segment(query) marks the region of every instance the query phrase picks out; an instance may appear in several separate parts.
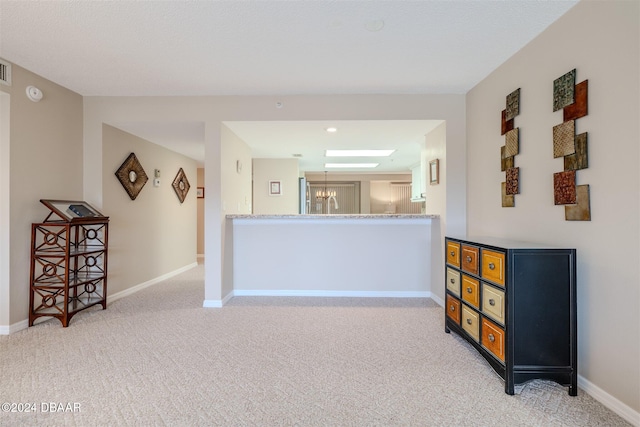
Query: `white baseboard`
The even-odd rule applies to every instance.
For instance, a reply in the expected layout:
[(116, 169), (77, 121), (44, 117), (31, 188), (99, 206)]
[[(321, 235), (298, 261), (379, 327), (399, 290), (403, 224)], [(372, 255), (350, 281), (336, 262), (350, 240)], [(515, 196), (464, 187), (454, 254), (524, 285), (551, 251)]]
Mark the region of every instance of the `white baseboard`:
[(427, 298), (431, 297), (431, 292), (408, 292), (386, 291), (336, 291), (314, 290), (234, 290), (228, 294), (221, 300), (204, 300), (203, 305), (204, 308), (219, 308), (224, 306), (229, 300), (235, 296), (287, 296), (310, 297), (372, 297), (377, 298), (381, 297), (392, 298)]
[(578, 387), (608, 408), (636, 427), (640, 427), (640, 412), (636, 411), (616, 398), (581, 376), (578, 376)]
[(315, 297), (373, 297), (377, 298), (381, 297), (394, 298), (429, 298), (432, 294), (427, 291), (338, 291), (316, 290), (241, 290), (235, 289), (232, 296), (292, 296)]
[(228, 294), (221, 300), (204, 300), (203, 304), (203, 308), (220, 308), (224, 306), (229, 300), (233, 298), (234, 294), (234, 292), (233, 291)]
[(183, 267), (150, 280), (139, 284), (132, 287), (116, 293), (112, 295), (107, 295), (107, 304), (111, 303), (117, 300), (122, 298), (133, 294), (143, 289), (168, 279), (193, 268), (197, 266), (197, 262), (192, 263)]
[(443, 300), (437, 296), (433, 294), (431, 294), (430, 297), (432, 300), (436, 302), (439, 306), (444, 307), (445, 304)]
[(20, 331), (28, 328), (28, 319), (23, 320), (10, 325), (4, 325), (0, 326), (0, 335), (9, 335)]

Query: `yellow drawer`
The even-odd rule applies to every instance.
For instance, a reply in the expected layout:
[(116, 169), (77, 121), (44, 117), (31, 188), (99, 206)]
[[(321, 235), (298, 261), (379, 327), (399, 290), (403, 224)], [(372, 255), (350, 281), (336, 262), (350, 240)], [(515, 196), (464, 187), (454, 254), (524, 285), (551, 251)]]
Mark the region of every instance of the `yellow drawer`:
[(479, 342), (480, 338), (479, 332), (480, 328), (479, 314), (473, 310), (464, 305), (463, 304), (461, 314), (462, 320), (461, 327), (477, 342)]
[(488, 350), (500, 360), (504, 362), (505, 358), (505, 334), (504, 330), (494, 323), (483, 317), (481, 324), (481, 345)]
[(459, 326), (460, 322), (460, 306), (461, 304), (459, 300), (455, 298), (450, 295), (447, 295), (446, 300), (446, 308), (447, 316), (457, 323)]
[(463, 274), (461, 283), (462, 287), (461, 292), (463, 300), (469, 304), (479, 309), (480, 307), (479, 284), (478, 280), (464, 274)]
[(478, 275), (479, 271), (478, 265), (479, 267), (478, 259), (479, 249), (476, 247), (465, 245), (461, 245), (461, 262), (462, 270), (474, 275)]
[(460, 244), (452, 241), (447, 241), (446, 254), (446, 262), (451, 265), (460, 268)]
[(505, 296), (504, 291), (501, 290), (483, 283), (482, 286), (482, 312), (501, 324), (505, 324)]
[(481, 257), (482, 259), (482, 277), (487, 280), (504, 287), (505, 281), (505, 257), (504, 253), (483, 249)]
[(455, 295), (459, 297), (460, 295), (460, 273), (456, 270), (447, 267), (446, 280), (446, 288)]

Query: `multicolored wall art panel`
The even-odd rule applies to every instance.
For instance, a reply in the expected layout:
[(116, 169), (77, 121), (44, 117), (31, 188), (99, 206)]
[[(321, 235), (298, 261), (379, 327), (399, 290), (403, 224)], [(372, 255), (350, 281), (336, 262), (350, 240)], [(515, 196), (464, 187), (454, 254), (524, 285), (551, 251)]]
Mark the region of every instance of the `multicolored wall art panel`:
[(578, 170), (588, 168), (587, 131), (576, 135), (577, 119), (588, 115), (588, 79), (575, 85), (576, 75), (576, 68), (553, 81), (553, 112), (563, 110), (563, 122), (553, 127), (553, 154), (554, 158), (564, 157), (564, 170), (554, 174), (554, 205), (564, 205), (565, 211), (565, 220), (572, 221), (591, 221), (589, 185), (585, 184), (578, 185)]
[(501, 129), (501, 133), (505, 138), (505, 145), (501, 147), (501, 171), (505, 172), (505, 182), (501, 182), (502, 204), (503, 207), (515, 207), (515, 194), (519, 194), (519, 168), (515, 166), (515, 157), (519, 152), (519, 128), (514, 128), (514, 118), (519, 114), (520, 94), (520, 87), (506, 96), (506, 109), (502, 111)]

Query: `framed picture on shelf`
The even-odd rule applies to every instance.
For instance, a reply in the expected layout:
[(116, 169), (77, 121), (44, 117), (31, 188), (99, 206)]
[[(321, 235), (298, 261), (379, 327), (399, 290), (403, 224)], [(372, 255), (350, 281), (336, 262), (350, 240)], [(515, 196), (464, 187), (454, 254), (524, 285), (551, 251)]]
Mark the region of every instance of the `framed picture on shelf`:
[(269, 181), (269, 195), (276, 196), (282, 195), (282, 188), (281, 181)]
[(204, 198), (205, 191), (204, 187), (197, 187), (197, 192), (196, 190), (197, 198)]
[(82, 221), (108, 218), (84, 201), (54, 200), (48, 200), (42, 199), (39, 201), (56, 214), (63, 220), (68, 222), (73, 221)]

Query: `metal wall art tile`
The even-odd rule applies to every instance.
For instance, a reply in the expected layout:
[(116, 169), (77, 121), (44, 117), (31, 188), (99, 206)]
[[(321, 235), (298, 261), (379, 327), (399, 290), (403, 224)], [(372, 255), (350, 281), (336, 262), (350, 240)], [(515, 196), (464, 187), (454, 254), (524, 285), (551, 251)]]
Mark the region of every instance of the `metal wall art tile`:
[(129, 196), (131, 200), (135, 200), (145, 184), (148, 180), (148, 177), (134, 153), (131, 153), (114, 174), (117, 178)]
[(502, 202), (502, 207), (515, 207), (515, 196), (506, 194), (506, 182), (502, 182), (501, 184)]
[(553, 127), (553, 154), (554, 158), (562, 157), (571, 154), (575, 153), (575, 122), (572, 120)]
[(506, 116), (505, 118), (507, 121), (512, 119), (519, 114), (520, 87), (506, 97)]
[(563, 121), (574, 120), (586, 116), (588, 113), (588, 79), (575, 86), (575, 102), (563, 108)]
[(557, 205), (576, 204), (576, 172), (572, 170), (570, 171), (566, 171), (554, 173), (554, 204)]
[(588, 184), (585, 185), (580, 185), (576, 187), (576, 198), (577, 200), (575, 205), (569, 205), (565, 206), (565, 219), (568, 221), (591, 221), (590, 204), (590, 189)]
[(506, 120), (506, 110), (502, 110), (501, 129), (501, 135), (503, 135), (514, 128), (514, 119)]
[(587, 132), (575, 136), (575, 153), (568, 155), (564, 157), (564, 170), (577, 170), (584, 169), (588, 168), (588, 160), (587, 137)]
[(513, 167), (506, 170), (506, 186), (505, 191), (506, 195), (510, 195), (519, 194), (519, 168)]
[(511, 157), (517, 155), (519, 152), (519, 128), (515, 128), (505, 134), (505, 157)]
[(576, 68), (553, 81), (553, 112), (557, 111), (569, 105), (574, 103), (575, 99), (574, 97)]
[(183, 203), (190, 188), (190, 185), (186, 176), (186, 175), (181, 167), (172, 184), (172, 185), (181, 203)]
[(501, 146), (501, 171), (503, 172), (510, 168), (514, 167), (514, 157), (505, 157), (505, 146)]

